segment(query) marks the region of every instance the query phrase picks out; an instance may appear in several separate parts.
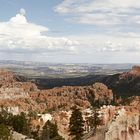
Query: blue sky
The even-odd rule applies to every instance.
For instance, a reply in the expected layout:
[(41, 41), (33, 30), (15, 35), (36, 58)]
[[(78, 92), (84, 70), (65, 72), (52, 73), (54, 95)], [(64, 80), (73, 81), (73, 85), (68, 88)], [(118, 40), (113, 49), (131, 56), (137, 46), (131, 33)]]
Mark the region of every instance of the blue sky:
[(140, 2), (137, 0), (117, 0), (113, 1), (107, 0), (11, 0), (0, 0), (1, 4), (0, 5), (0, 60), (6, 59), (32, 61), (58, 62), (71, 63), (138, 63), (140, 58)]

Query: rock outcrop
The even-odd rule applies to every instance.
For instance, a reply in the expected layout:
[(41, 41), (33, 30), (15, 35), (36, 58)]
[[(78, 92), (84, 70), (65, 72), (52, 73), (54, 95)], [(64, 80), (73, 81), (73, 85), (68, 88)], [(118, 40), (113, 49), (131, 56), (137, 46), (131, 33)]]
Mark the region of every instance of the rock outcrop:
[(138, 109), (130, 107), (127, 107), (119, 109), (117, 114), (114, 119), (109, 122), (108, 124), (105, 140), (139, 140), (140, 136), (139, 119), (140, 119), (139, 117), (139, 113)]

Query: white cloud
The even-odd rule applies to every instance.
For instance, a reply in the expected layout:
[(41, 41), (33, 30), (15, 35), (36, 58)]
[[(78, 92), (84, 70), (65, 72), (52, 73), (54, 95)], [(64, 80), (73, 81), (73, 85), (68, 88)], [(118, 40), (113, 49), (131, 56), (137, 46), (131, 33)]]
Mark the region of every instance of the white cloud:
[[(90, 31), (90, 34), (84, 32), (85, 36), (74, 37), (80, 42), (81, 46), (78, 46), (80, 53), (84, 55), (87, 53), (87, 57), (91, 55), (91, 56), (95, 57), (98, 62), (104, 61), (99, 59), (103, 58), (108, 57), (105, 61), (123, 62), (129, 62), (131, 56), (136, 56), (136, 58), (132, 58), (133, 62), (140, 58), (138, 55), (140, 51), (140, 45), (139, 41), (140, 35), (140, 1), (136, 0), (63, 0), (63, 2), (62, 2), (56, 6), (54, 10), (58, 13), (62, 15), (65, 15), (64, 18), (66, 17), (67, 21), (86, 25), (81, 27), (87, 28), (87, 32)], [(86, 26), (87, 24), (90, 25), (95, 25), (93, 26)], [(115, 59), (112, 58), (115, 57)]]
[[(119, 0), (117, 0), (114, 2), (107, 0), (73, 0), (65, 0), (62, 4), (58, 5), (55, 10), (60, 13), (66, 14), (70, 14), (71, 20), (78, 23), (87, 24), (93, 24), (97, 26), (109, 27), (114, 26), (118, 27), (119, 25), (123, 25), (130, 28), (130, 26), (135, 27), (137, 33), (132, 30), (128, 31), (119, 30), (115, 28), (111, 28), (111, 30), (108, 30), (109, 34), (105, 32), (98, 32), (98, 34), (94, 33), (90, 35), (85, 32), (78, 36), (74, 35), (67, 37), (53, 37), (47, 36), (48, 28), (44, 26), (38, 25), (34, 23), (29, 22), (26, 17), (26, 12), (23, 8), (17, 15), (6, 22), (0, 22), (0, 57), (7, 59), (15, 58), (23, 60), (38, 60), (45, 61), (49, 59), (49, 61), (58, 62), (56, 61), (63, 62), (108, 62), (106, 61), (117, 62), (124, 59), (126, 59), (121, 62), (126, 62), (130, 55), (139, 57), (138, 53), (140, 52), (140, 43), (139, 39), (140, 35), (139, 31), (137, 31), (137, 27), (140, 22), (140, 16), (134, 13), (140, 5), (140, 1), (136, 4), (131, 4), (132, 0), (124, 0), (120, 5)], [(77, 54), (72, 56), (71, 54)], [(137, 26), (132, 26), (136, 24)], [(1, 54), (5, 53), (6, 55)], [(119, 60), (116, 59), (119, 57)]]
[(56, 37), (51, 37), (44, 35), (43, 34), (43, 33), (48, 31), (49, 29), (47, 27), (28, 22), (25, 16), (26, 12), (24, 9), (20, 9), (20, 13), (10, 19), (9, 21), (5, 22), (0, 22), (0, 51), (7, 52), (9, 51), (15, 53), (29, 53), (27, 52), (36, 53), (42, 53), (53, 52), (58, 51), (67, 53), (70, 52), (74, 52), (75, 50), (75, 46), (79, 45), (77, 41), (73, 40), (69, 40), (68, 38)]
[(139, 11), (140, 13), (140, 1), (136, 0), (64, 0), (63, 2), (55, 7), (55, 11), (61, 14), (68, 14), (72, 16), (71, 19), (73, 21), (79, 23), (96, 25), (101, 26), (109, 25), (110, 26), (119, 25), (124, 26), (128, 25), (129, 26), (133, 24), (140, 24)]
[(63, 0), (63, 2), (57, 6), (56, 6), (55, 10), (60, 13), (90, 13), (99, 11), (110, 12), (108, 11), (113, 12), (122, 12), (130, 10), (129, 8), (131, 8), (131, 10), (136, 9), (134, 8), (139, 8), (140, 6), (140, 2), (137, 0), (114, 0), (116, 1), (110, 0), (75, 0), (77, 1), (73, 0)]
[(100, 34), (96, 35), (82, 36), (77, 37), (77, 36), (70, 38), (76, 39), (79, 43), (80, 41), (80, 46), (77, 47), (77, 50), (78, 48), (80, 54), (91, 54), (91, 55), (96, 52), (97, 53), (102, 53), (103, 56), (106, 52), (107, 53), (114, 55), (112, 54), (123, 52), (125, 57), (125, 53), (127, 52), (134, 53), (139, 53), (140, 51), (140, 43), (139, 38), (140, 36), (135, 35), (137, 34), (129, 33), (128, 35), (120, 36), (119, 34), (115, 36)]

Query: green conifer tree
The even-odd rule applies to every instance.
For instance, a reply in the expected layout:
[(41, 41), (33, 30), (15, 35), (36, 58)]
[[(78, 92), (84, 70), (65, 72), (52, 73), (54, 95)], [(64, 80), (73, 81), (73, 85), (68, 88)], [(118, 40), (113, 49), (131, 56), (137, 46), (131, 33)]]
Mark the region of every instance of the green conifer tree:
[(14, 116), (12, 121), (12, 125), (15, 131), (21, 133), (25, 135), (30, 135), (30, 128), (28, 123), (28, 119), (27, 121), (25, 114), (23, 112), (19, 115)]
[(41, 135), (41, 140), (64, 140), (58, 133), (58, 129), (57, 124), (54, 124), (49, 121), (47, 121), (43, 127), (42, 136)]
[(70, 135), (74, 137), (72, 138), (75, 140), (81, 140), (83, 135), (84, 130), (83, 125), (84, 127), (84, 120), (83, 122), (82, 112), (79, 110), (81, 109), (79, 109), (75, 106), (73, 107), (72, 108), (72, 114), (70, 118), (69, 129)]

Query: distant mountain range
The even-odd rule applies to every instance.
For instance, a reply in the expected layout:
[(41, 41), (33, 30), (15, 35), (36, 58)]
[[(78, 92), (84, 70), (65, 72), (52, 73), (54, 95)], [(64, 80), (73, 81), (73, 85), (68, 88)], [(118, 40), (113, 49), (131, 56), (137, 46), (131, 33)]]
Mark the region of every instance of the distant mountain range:
[(14, 72), (19, 75), (22, 75), (30, 77), (34, 77), (53, 78), (72, 78), (84, 76), (91, 75), (108, 75), (125, 72), (129, 70), (134, 65), (132, 64), (87, 64), (83, 63), (79, 64), (72, 64), (52, 63), (38, 62), (34, 62), (28, 61), (30, 62), (24, 61), (5, 60), (0, 60), (0, 68), (5, 68)]

